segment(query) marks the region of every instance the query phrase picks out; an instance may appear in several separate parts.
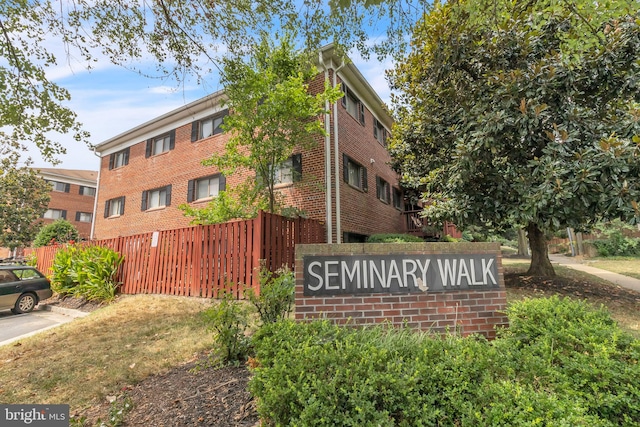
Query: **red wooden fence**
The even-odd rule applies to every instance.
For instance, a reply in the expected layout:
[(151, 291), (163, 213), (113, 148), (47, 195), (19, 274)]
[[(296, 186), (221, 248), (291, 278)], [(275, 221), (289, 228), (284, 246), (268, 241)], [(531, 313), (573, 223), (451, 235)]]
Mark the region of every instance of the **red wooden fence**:
[[(129, 294), (148, 293), (191, 296), (213, 298), (223, 289), (230, 291), (238, 298), (242, 298), (242, 284), (248, 284), (259, 292), (258, 271), (262, 259), (271, 272), (285, 265), (294, 269), (295, 245), (299, 243), (325, 243), (325, 232), (323, 224), (315, 220), (303, 219), (291, 219), (261, 211), (259, 216), (253, 220), (235, 221), (220, 224), (183, 228), (94, 241), (90, 243), (111, 248), (125, 257), (116, 280), (122, 283), (120, 292)], [(44, 273), (48, 274), (58, 247), (43, 247), (31, 250), (37, 255), (37, 268)]]

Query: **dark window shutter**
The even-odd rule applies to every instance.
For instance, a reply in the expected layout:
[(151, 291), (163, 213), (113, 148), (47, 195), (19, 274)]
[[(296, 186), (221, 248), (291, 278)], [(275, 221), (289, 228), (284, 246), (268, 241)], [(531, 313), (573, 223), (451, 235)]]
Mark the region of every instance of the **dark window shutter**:
[(83, 193), (84, 186), (79, 186), (79, 192), (78, 194), (82, 195)]
[(170, 138), (169, 150), (173, 150), (175, 147), (175, 138), (176, 132), (174, 128), (169, 134)]
[(198, 121), (194, 121), (193, 123), (192, 121), (191, 136), (191, 142), (194, 142), (198, 140), (199, 136), (199, 126), (200, 122)]
[(368, 192), (368, 185), (367, 170), (366, 168), (361, 166), (362, 172), (362, 180), (363, 178), (362, 188), (364, 192)]
[(374, 138), (378, 139), (378, 120), (376, 119), (374, 119), (373, 128), (373, 132)]
[(188, 183), (188, 188), (187, 201), (188, 203), (193, 201), (195, 197), (195, 186), (196, 180), (189, 180)]
[(113, 154), (111, 154), (109, 158), (109, 170), (112, 170), (114, 167), (115, 153)]
[(104, 217), (105, 218), (107, 218), (109, 215), (110, 200), (108, 200), (105, 202)]
[(120, 215), (122, 215), (124, 214), (125, 206), (125, 196), (122, 196), (121, 199)]
[(67, 210), (62, 210), (61, 213), (61, 217), (64, 219), (68, 218), (67, 217)]
[(66, 185), (65, 183), (65, 188), (64, 192), (69, 193), (70, 191), (70, 185), (68, 182)]
[(347, 155), (345, 154), (343, 154), (343, 180), (348, 183), (348, 165), (349, 159)]
[(147, 191), (143, 191), (142, 193), (141, 204), (141, 211), (146, 211), (147, 209), (147, 196), (148, 192)]
[(292, 159), (293, 179), (294, 182), (298, 182), (302, 180), (302, 157), (301, 153), (300, 153), (292, 155)]
[(147, 158), (151, 156), (154, 139), (152, 138), (150, 139), (148, 139), (146, 143), (145, 158)]
[(344, 95), (341, 101), (342, 106), (346, 108), (347, 104), (347, 89), (345, 84), (343, 83), (341, 83), (341, 91), (342, 91)]
[(124, 152), (123, 166), (124, 165), (128, 165), (129, 161), (130, 147), (127, 147)]
[(391, 203), (391, 193), (390, 186), (388, 183), (386, 186), (386, 198), (387, 202)]
[(75, 221), (80, 221), (80, 212), (76, 212), (75, 219)]
[(165, 206), (170, 206), (171, 204), (171, 199), (172, 185), (168, 185), (166, 188), (166, 193)]
[(219, 191), (226, 191), (226, 178), (222, 173), (219, 177)]
[(359, 119), (361, 124), (364, 125), (365, 123), (365, 122), (364, 104), (361, 102), (360, 102), (358, 103), (359, 107), (360, 116)]
[(377, 175), (376, 178), (376, 195), (378, 199), (382, 199), (381, 194), (382, 196), (381, 187), (381, 180)]

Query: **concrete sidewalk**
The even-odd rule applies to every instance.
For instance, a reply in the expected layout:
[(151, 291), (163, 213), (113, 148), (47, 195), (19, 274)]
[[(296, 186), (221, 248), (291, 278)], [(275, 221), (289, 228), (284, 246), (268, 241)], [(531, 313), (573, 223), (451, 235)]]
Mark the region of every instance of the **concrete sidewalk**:
[(620, 286), (639, 292), (640, 292), (640, 280), (630, 277), (604, 270), (589, 266), (580, 262), (581, 260), (557, 254), (549, 254), (549, 258), (552, 263), (584, 272), (598, 277)]

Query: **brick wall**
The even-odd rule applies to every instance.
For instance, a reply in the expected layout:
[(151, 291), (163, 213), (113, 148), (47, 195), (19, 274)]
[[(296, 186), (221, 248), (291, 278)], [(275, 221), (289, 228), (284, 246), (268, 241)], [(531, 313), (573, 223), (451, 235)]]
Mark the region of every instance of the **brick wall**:
[[(332, 245), (297, 245), (296, 250), (296, 278), (295, 319), (305, 321), (322, 318), (330, 319), (338, 324), (363, 325), (374, 325), (387, 321), (396, 326), (408, 325), (409, 327), (441, 333), (456, 331), (464, 336), (472, 334), (481, 334), (489, 338), (495, 338), (495, 327), (508, 325), (508, 321), (504, 313), (506, 305), (506, 297), (499, 245), (492, 243), (427, 243), (423, 244), (354, 244)], [(356, 255), (361, 254), (384, 255), (391, 254), (481, 254), (494, 255), (497, 260), (498, 282), (499, 288), (490, 290), (456, 291), (394, 294), (382, 293), (317, 296), (309, 297), (304, 295), (303, 287), (304, 281), (303, 260), (305, 256), (340, 255)]]
[[(80, 185), (74, 184), (69, 184), (69, 192), (53, 191), (50, 192), (50, 201), (48, 207), (49, 209), (66, 210), (66, 218), (70, 223), (74, 225), (83, 239), (89, 239), (91, 228), (91, 223), (76, 221), (76, 212), (92, 214), (94, 207), (94, 196), (84, 195), (80, 194)], [(48, 219), (42, 219), (43, 224), (48, 224), (54, 222), (54, 220)], [(63, 182), (63, 180), (58, 179), (59, 182)]]

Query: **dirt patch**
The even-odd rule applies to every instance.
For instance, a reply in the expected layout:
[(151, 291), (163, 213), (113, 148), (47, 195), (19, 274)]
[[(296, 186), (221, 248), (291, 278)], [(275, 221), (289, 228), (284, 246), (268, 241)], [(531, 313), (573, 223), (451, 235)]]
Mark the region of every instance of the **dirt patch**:
[(40, 304), (41, 305), (55, 306), (63, 308), (73, 309), (85, 312), (91, 312), (108, 304), (95, 301), (90, 301), (83, 298), (77, 298), (69, 296), (62, 296), (58, 294), (54, 294), (52, 297), (42, 301)]

